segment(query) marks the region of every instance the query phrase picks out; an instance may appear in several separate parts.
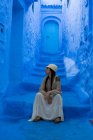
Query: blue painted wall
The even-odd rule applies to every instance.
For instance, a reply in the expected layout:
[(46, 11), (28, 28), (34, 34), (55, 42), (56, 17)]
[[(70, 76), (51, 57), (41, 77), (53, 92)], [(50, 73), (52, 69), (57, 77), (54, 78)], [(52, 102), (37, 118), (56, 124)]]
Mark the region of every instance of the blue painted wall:
[[(76, 92), (79, 88), (78, 95), (82, 101), (83, 100), (90, 96), (90, 100), (91, 98), (93, 90), (93, 88), (91, 84), (93, 80), (93, 78), (91, 74), (92, 72), (93, 74), (93, 65), (92, 61), (93, 59), (92, 55), (93, 55), (91, 40), (91, 36), (92, 31), (89, 31), (92, 26), (93, 22), (91, 16), (92, 5), (92, 1), (90, 2), (91, 1), (77, 0), (79, 1), (69, 0), (68, 3), (64, 0), (62, 2), (63, 6), (64, 5), (62, 10), (63, 12), (62, 17), (63, 21), (62, 23), (64, 28), (63, 29), (63, 45), (65, 49), (65, 52), (66, 56), (74, 61), (79, 70), (79, 79), (77, 83), (76, 89)], [(79, 96), (83, 95), (82, 96), (82, 97)], [(91, 68), (91, 72), (90, 71)]]
[(33, 6), (33, 4), (29, 6), (29, 7), (26, 11), (25, 9), (24, 19), (24, 23), (23, 27), (24, 25), (23, 34), (24, 41), (23, 48), (23, 68), (24, 66), (23, 71), (23, 80), (29, 77), (30, 76), (32, 67), (33, 67), (38, 59), (40, 47), (41, 47), (41, 26), (40, 21), (41, 17), (40, 12), (40, 1), (36, 2), (35, 2)]
[[(38, 45), (40, 41), (40, 22), (39, 24), (40, 16), (40, 1), (35, 3), (36, 4), (32, 4), (33, 1), (31, 1), (30, 5), (26, 5), (26, 2), (22, 0), (20, 0), (14, 1), (14, 7), (13, 5), (13, 1), (11, 0), (7, 3), (7, 1), (5, 0), (4, 1), (0, 0), (0, 22), (3, 26), (4, 24), (4, 31), (3, 42), (1, 38), (0, 45), (0, 92), (4, 92), (7, 88), (10, 82), (17, 83), (15, 82), (20, 82), (23, 77), (23, 71), (25, 71), (23, 67), (24, 67), (24, 62), (27, 66), (28, 61), (30, 61), (30, 66), (32, 63), (33, 65), (35, 60), (38, 55), (39, 51), (38, 49)], [(34, 18), (38, 15), (39, 15), (38, 18)], [(31, 59), (30, 56), (30, 55), (27, 54), (31, 54)], [(28, 50), (29, 48), (30, 52)]]
[(12, 15), (11, 30), (11, 36), (10, 51), (10, 57), (9, 55), (10, 59), (8, 60), (10, 60), (9, 67), (9, 78), (10, 82), (14, 83), (21, 82), (22, 78), (22, 72), (23, 56), (23, 26), (24, 14), (24, 10), (20, 3), (18, 1), (18, 5), (17, 6), (19, 7), (15, 7), (14, 2), (13, 4)]
[(0, 23), (4, 25), (3, 35), (2, 35), (3, 37), (1, 38), (0, 36), (0, 95), (2, 95), (1, 93), (5, 92), (6, 89), (8, 85), (9, 81), (9, 56), (10, 42), (10, 38), (11, 26), (12, 12), (11, 13), (12, 9), (12, 0), (8, 1), (8, 4), (6, 0), (2, 1), (3, 0), (0, 0)]
[[(77, 51), (79, 47), (81, 37), (81, 33), (83, 33), (83, 26), (84, 26), (83, 24), (87, 24), (88, 22), (87, 18), (88, 16), (87, 10), (89, 10), (84, 7), (84, 0), (81, 1), (79, 0), (76, 2), (73, 0), (69, 0), (69, 2), (68, 4), (66, 0), (63, 0), (62, 3), (64, 5), (62, 9), (62, 14), (63, 12), (62, 17), (63, 20), (62, 25), (63, 29), (62, 31), (63, 37), (62, 35), (63, 39), (63, 45), (65, 49), (65, 53), (67, 56), (73, 58), (71, 59), (76, 59), (77, 55)], [(85, 16), (86, 16), (85, 22), (83, 19), (84, 23), (82, 21), (82, 20)]]

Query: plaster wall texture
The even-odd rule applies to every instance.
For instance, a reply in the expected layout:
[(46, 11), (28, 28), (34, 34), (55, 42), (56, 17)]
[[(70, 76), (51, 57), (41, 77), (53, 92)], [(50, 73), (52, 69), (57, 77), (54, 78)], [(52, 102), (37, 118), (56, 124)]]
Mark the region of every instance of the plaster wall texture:
[(4, 92), (8, 84), (9, 80), (8, 73), (9, 67), (8, 63), (9, 65), (9, 54), (10, 40), (11, 28), (12, 12), (12, 0), (0, 0), (0, 23), (4, 25), (3, 32), (2, 31), (2, 36), (3, 36), (1, 40), (0, 38), (0, 91), (3, 92)]
[(30, 6), (26, 12), (25, 10), (24, 21), (24, 63), (31, 61), (33, 66), (35, 63), (35, 58), (38, 56), (39, 52), (39, 48), (41, 35), (40, 30), (40, 1), (37, 2), (34, 3), (34, 8), (33, 10), (33, 5)]

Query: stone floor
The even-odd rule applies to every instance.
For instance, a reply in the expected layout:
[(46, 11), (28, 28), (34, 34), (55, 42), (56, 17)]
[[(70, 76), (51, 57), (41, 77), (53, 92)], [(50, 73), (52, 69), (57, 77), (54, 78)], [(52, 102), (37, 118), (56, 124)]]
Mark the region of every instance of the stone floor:
[(0, 140), (7, 140), (5, 139), (12, 140), (42, 140), (40, 139), (49, 140), (93, 140), (93, 125), (90, 124), (89, 120), (81, 119), (70, 119), (64, 121), (64, 122), (57, 124), (52, 123), (54, 122), (48, 121), (33, 122), (29, 122), (25, 119), (26, 120), (18, 120), (6, 119), (4, 120), (0, 120)]

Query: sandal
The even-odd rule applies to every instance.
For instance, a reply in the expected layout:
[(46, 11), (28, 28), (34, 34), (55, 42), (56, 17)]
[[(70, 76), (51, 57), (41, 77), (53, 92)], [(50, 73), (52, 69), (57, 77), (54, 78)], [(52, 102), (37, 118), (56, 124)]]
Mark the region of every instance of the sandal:
[(61, 121), (61, 117), (57, 117), (54, 121), (56, 123), (62, 122)]
[(93, 125), (93, 120), (89, 120), (92, 125)]
[(38, 116), (32, 121), (36, 121), (35, 122), (40, 120), (42, 119)]

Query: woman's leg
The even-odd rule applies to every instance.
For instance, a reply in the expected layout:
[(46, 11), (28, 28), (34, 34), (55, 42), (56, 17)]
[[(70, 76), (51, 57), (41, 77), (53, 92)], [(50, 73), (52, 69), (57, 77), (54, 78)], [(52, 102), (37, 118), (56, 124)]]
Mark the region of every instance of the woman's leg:
[(64, 119), (63, 112), (62, 103), (62, 99), (61, 95), (57, 94), (54, 98), (53, 96), (52, 103), (50, 104), (49, 105), (45, 99), (44, 100), (44, 96), (43, 94), (39, 92), (38, 94), (37, 92), (37, 94), (34, 101), (33, 107), (33, 111), (31, 121), (33, 121), (38, 117), (42, 118), (46, 120), (54, 120), (59, 117), (61, 118), (61, 121), (65, 120)]
[(35, 100), (33, 106), (32, 120), (33, 121), (37, 121), (41, 119), (42, 118), (43, 110), (44, 110), (43, 105), (45, 101), (44, 96), (42, 93), (38, 92), (35, 98)]
[(54, 98), (53, 100), (55, 113), (56, 115), (54, 121), (54, 122), (58, 123), (56, 122), (64, 121), (63, 107), (62, 96), (59, 94), (57, 94)]

